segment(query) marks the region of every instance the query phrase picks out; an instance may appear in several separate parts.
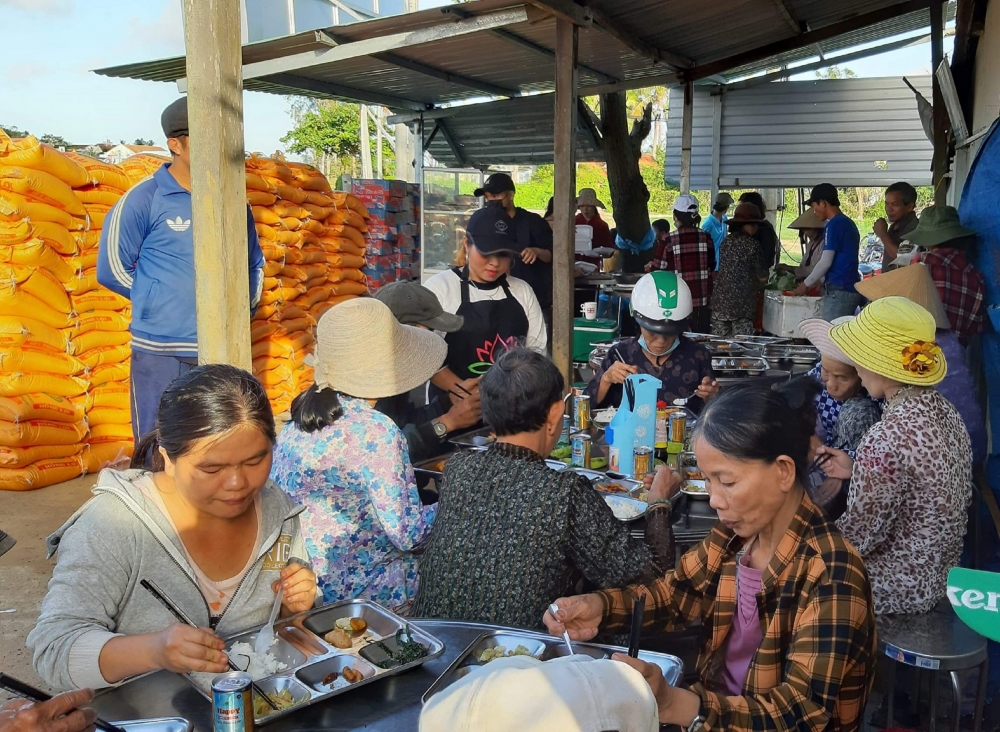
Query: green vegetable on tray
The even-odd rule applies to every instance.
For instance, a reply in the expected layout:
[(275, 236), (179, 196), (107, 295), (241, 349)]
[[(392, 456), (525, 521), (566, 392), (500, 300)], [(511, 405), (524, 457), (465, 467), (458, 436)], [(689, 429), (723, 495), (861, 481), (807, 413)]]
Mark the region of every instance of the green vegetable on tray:
[(550, 452), (550, 457), (554, 459), (561, 460), (571, 457), (572, 449), (570, 446), (558, 446)]
[(601, 457), (592, 457), (590, 462), (590, 466), (592, 469), (599, 470), (607, 467), (608, 463), (608, 459)]
[(378, 641), (373, 644), (382, 650), (388, 658), (375, 664), (381, 668), (388, 669), (403, 666), (428, 655), (427, 647), (413, 640), (410, 634), (409, 627), (407, 626), (396, 631), (394, 638), (397, 649), (393, 650), (382, 641)]

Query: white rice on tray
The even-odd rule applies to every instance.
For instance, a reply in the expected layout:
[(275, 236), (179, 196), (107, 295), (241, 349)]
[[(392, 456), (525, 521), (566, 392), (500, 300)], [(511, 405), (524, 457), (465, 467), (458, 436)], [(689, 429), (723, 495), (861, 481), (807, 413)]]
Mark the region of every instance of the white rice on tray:
[[(235, 665), (250, 674), (254, 681), (261, 680), (287, 668), (287, 664), (279, 661), (269, 652), (262, 655), (256, 654), (252, 644), (245, 642), (237, 642), (228, 650), (228, 654)], [(199, 672), (193, 672), (188, 675), (198, 687), (210, 693), (212, 681), (218, 674)], [(246, 665), (249, 658), (249, 666)]]

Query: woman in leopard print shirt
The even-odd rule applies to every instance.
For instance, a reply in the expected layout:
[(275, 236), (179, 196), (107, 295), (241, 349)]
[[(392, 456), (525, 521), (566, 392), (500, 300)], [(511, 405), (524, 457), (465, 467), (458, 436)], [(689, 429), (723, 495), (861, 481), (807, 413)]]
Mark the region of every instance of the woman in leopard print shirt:
[(933, 387), (947, 372), (945, 357), (934, 341), (936, 323), (926, 310), (905, 298), (889, 297), (870, 304), (855, 320), (832, 328), (830, 337), (858, 366), (863, 383), (873, 397), (887, 400), (881, 421), (869, 430), (858, 448), (856, 460), (833, 448), (819, 448), (835, 457), (826, 473), (851, 480), (847, 509), (837, 525), (861, 553), (871, 577), (876, 614), (926, 612), (946, 595), (948, 571), (959, 563), (971, 494), (972, 451), (969, 435), (959, 414)]

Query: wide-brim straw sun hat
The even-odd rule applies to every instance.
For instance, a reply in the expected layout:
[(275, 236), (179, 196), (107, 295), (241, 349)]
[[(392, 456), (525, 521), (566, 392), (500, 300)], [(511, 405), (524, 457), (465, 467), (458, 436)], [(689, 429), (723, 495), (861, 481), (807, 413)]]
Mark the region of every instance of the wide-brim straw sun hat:
[(596, 190), (592, 188), (584, 188), (579, 191), (579, 193), (576, 204), (578, 208), (584, 206), (592, 206), (598, 208), (605, 209), (606, 207), (604, 203), (597, 197)]
[(434, 332), (400, 324), (386, 305), (376, 299), (364, 297), (342, 302), (326, 312), (317, 324), (315, 353), (307, 362), (315, 368), (315, 385), (321, 389), (330, 389), (356, 398), (379, 399), (406, 393), (429, 380), (443, 365), (448, 349), (444, 340)]
[(858, 316), (849, 322), (831, 327), (830, 336), (834, 343), (858, 366), (900, 383), (924, 386), (932, 386), (941, 382), (947, 373), (946, 358), (935, 340), (936, 325), (933, 317), (926, 309), (903, 297), (892, 296), (876, 300), (864, 308)]
[(799, 325), (799, 329), (812, 345), (818, 349), (822, 357), (831, 359), (837, 362), (852, 366), (856, 364), (836, 345), (830, 336), (830, 330), (835, 326), (850, 322), (856, 316), (843, 316), (830, 322), (820, 318), (812, 318), (801, 321)]
[(916, 228), (906, 235), (905, 239), (915, 246), (926, 248), (931, 248), (945, 244), (950, 241), (976, 235), (975, 231), (962, 226), (958, 212), (954, 207), (945, 205), (939, 206), (929, 206), (922, 211)]
[(871, 302), (889, 296), (904, 297), (916, 303), (931, 313), (939, 329), (951, 329), (951, 323), (941, 301), (937, 287), (927, 267), (921, 263), (914, 263), (856, 283), (855, 287), (858, 292)]
[(786, 228), (795, 230), (810, 229), (825, 229), (826, 222), (819, 218), (811, 209), (807, 209)]

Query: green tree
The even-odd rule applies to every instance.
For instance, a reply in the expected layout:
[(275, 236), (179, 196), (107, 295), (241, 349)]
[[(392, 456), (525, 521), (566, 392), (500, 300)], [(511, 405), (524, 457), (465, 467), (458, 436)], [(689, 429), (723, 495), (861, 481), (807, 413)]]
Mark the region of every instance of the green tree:
[(40, 142), (50, 145), (56, 148), (60, 148), (64, 149), (70, 147), (70, 143), (60, 136), (52, 134), (43, 134), (38, 138)]
[(140, 137), (135, 140), (132, 144), (139, 146), (153, 146), (155, 142), (151, 139), (146, 139)]
[(30, 135), (28, 131), (19, 129), (13, 126), (5, 125), (0, 122), (0, 129), (6, 132), (7, 135), (12, 138), (19, 138), (26, 137)]
[[(342, 173), (357, 175), (360, 168), (361, 141), (360, 136), (360, 105), (330, 100), (321, 101), (297, 97), (291, 104), (291, 113), (296, 125), (281, 139), (289, 152), (311, 155), (315, 164), (328, 175), (338, 175)], [(383, 154), (385, 162), (385, 175), (389, 177), (395, 166), (392, 145), (383, 137)], [(369, 116), (369, 129), (373, 158), (377, 149), (376, 145), (377, 121)]]
[(835, 64), (824, 69), (816, 71), (815, 74), (816, 78), (823, 79), (835, 79), (856, 78), (856, 73), (852, 70), (846, 67), (842, 69), (837, 65)]

